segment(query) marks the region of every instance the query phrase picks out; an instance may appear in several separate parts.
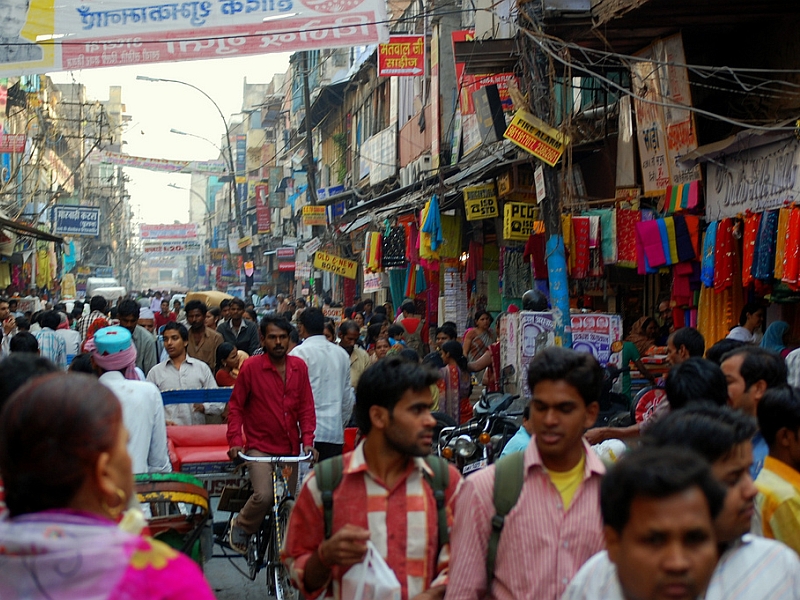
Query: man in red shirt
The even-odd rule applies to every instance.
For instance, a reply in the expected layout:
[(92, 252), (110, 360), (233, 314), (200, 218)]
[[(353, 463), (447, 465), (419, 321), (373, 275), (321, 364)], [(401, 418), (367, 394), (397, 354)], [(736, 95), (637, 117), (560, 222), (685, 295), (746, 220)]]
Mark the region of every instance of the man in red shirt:
[(160, 330), (162, 326), (166, 325), (169, 322), (176, 322), (177, 318), (174, 312), (169, 312), (169, 301), (165, 299), (161, 303), (161, 312), (155, 314), (155, 322), (156, 330)]
[[(300, 456), (301, 446), (304, 453), (314, 453), (313, 444), (316, 425), (315, 407), (306, 364), (302, 359), (287, 355), (290, 325), (285, 319), (270, 315), (261, 319), (260, 326), (264, 354), (251, 357), (242, 365), (229, 402), (227, 438), (230, 446), (229, 455), (233, 461), (244, 450), (243, 435), (246, 440), (246, 453), (255, 456)], [(270, 509), (273, 498), (271, 465), (267, 463), (250, 463), (248, 467), (254, 492), (241, 511), (231, 522), (231, 548), (242, 553), (246, 552), (249, 536), (256, 532)], [(290, 490), (295, 488), (297, 473), (295, 468), (289, 482)]]

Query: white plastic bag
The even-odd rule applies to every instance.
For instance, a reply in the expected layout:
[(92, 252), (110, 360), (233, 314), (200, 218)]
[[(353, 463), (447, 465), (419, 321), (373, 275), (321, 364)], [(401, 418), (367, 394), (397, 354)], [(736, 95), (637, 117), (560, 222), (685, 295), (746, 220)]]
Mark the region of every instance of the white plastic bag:
[(342, 579), (341, 586), (341, 600), (401, 600), (401, 586), (395, 574), (385, 561), (372, 543), (367, 541), (367, 552), (363, 561), (349, 569)]

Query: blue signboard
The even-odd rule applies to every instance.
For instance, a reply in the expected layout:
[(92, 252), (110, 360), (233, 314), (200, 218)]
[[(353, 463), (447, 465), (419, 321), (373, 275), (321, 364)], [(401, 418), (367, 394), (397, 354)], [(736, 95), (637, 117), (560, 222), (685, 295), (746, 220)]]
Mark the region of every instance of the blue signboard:
[(100, 208), (76, 206), (57, 206), (53, 208), (54, 233), (62, 235), (77, 235), (97, 237), (99, 235), (100, 213)]

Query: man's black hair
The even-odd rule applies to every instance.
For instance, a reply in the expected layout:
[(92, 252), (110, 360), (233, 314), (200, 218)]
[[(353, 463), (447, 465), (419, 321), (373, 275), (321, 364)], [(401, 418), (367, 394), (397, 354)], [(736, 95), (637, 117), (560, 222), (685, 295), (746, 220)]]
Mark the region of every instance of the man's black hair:
[(743, 308), (740, 314), (739, 325), (742, 326), (746, 323), (748, 314), (754, 314), (761, 309), (763, 312), (763, 307), (760, 303), (756, 302), (748, 302)]
[(301, 342), (298, 330), (290, 323), (289, 339), (295, 346), (300, 344)]
[(442, 323), (442, 327), (451, 327), (455, 332), (456, 330), (456, 336), (457, 338), (457, 334), (458, 328), (456, 323), (452, 321), (446, 321)]
[(401, 305), (401, 312), (406, 313), (406, 312), (410, 313), (414, 313), (416, 309), (414, 302), (406, 302)]
[(718, 364), (722, 364), (723, 356), (734, 350), (743, 346), (747, 343), (742, 341), (728, 338), (724, 338), (713, 345), (706, 351), (706, 359)]
[(368, 298), (369, 299), (362, 300), (364, 301), (362, 303), (365, 308), (367, 304), (368, 304), (374, 307), (374, 302), (373, 300)]
[(380, 324), (389, 320), (386, 315), (382, 313), (373, 313), (369, 320), (368, 325), (369, 326)]
[(750, 440), (756, 432), (755, 420), (738, 411), (729, 408), (706, 405), (696, 405), (672, 412), (648, 428), (642, 438), (643, 445), (659, 448), (679, 446), (688, 448), (698, 453), (711, 464), (729, 455), (734, 447)]
[(411, 348), (407, 348), (402, 350), (398, 353), (400, 357), (405, 359), (414, 364), (420, 364), (420, 357), (417, 351)]
[(99, 295), (96, 295), (91, 298), (90, 303), (90, 309), (92, 312), (97, 311), (104, 313), (107, 311), (107, 301), (104, 297)]
[(32, 379), (46, 374), (60, 372), (57, 366), (49, 360), (34, 353), (13, 353), (0, 362), (0, 410), (13, 393), (19, 388)]
[(54, 331), (57, 330), (61, 322), (60, 314), (57, 311), (51, 310), (43, 313), (40, 318), (40, 325), (44, 328), (48, 328)]
[(9, 298), (7, 301), (9, 305), (9, 308), (12, 309), (12, 307), (17, 307), (18, 305), (18, 299), (14, 298)]
[(800, 391), (787, 385), (782, 385), (767, 390), (757, 406), (757, 414), (759, 429), (766, 443), (771, 447), (774, 443), (779, 429), (786, 428), (796, 434), (800, 428)]
[(530, 418), (530, 403), (526, 403), (523, 409), (523, 411), (522, 416), (523, 420), (528, 421)]
[(677, 410), (695, 402), (709, 402), (718, 406), (725, 406), (728, 400), (727, 383), (724, 373), (718, 365), (708, 360), (696, 357), (692, 357), (670, 369), (666, 382), (666, 394), (672, 410)]
[(324, 330), (325, 322), (325, 318), (323, 312), (319, 308), (313, 307), (306, 308), (299, 316), (298, 320), (305, 328), (309, 335), (322, 335)]
[(130, 299), (126, 299), (119, 303), (117, 307), (117, 314), (119, 318), (131, 316), (135, 316), (138, 321), (140, 311), (140, 307), (136, 301)]
[(289, 322), (284, 318), (280, 316), (272, 314), (268, 314), (261, 319), (259, 326), (262, 336), (266, 336), (269, 325), (273, 325), (281, 329), (290, 335), (293, 328)]
[(684, 346), (688, 352), (690, 357), (703, 357), (705, 350), (705, 340), (702, 334), (696, 329), (692, 327), (683, 327), (673, 332), (670, 337), (674, 346), (678, 351)]
[(244, 310), (245, 306), (245, 304), (243, 300), (237, 297), (234, 298), (229, 301), (229, 307), (237, 306), (243, 310)]
[(90, 353), (82, 353), (75, 356), (69, 366), (68, 372), (82, 373), (97, 376), (93, 366)]
[(455, 328), (447, 324), (441, 326), (436, 329), (436, 336), (442, 333), (452, 340), (457, 339), (457, 332)]
[(723, 507), (726, 491), (714, 477), (708, 463), (696, 453), (676, 446), (669, 448), (645, 448), (632, 451), (622, 456), (616, 464), (610, 469), (601, 482), (601, 510), (604, 524), (621, 534), (629, 521), (631, 505), (636, 498), (663, 499), (697, 487), (706, 498), (712, 520), (717, 516)]
[(20, 331), (15, 335), (13, 336), (9, 342), (9, 351), (12, 353), (30, 353), (39, 354), (39, 346), (38, 341), (34, 335), (27, 331)]
[(183, 324), (171, 321), (164, 326), (162, 331), (162, 335), (166, 335), (166, 331), (173, 330), (178, 331), (180, 336), (183, 340), (188, 342), (189, 336), (188, 330)]
[(389, 313), (388, 312), (385, 306), (379, 305), (381, 306), (378, 306), (374, 307), (373, 313), (376, 314), (381, 314), (385, 316)]
[(389, 326), (388, 331), (388, 335), (392, 338), (396, 338), (405, 334), (406, 332), (405, 328), (402, 325), (394, 324)]
[(344, 337), (348, 332), (353, 331), (360, 333), (360, 329), (355, 321), (351, 320), (344, 320), (340, 325), (338, 329), (339, 337)]
[(224, 299), (220, 302), (219, 306), (220, 310), (224, 310), (227, 306), (228, 307), (231, 301), (230, 299)]
[(191, 300), (185, 305), (184, 309), (186, 314), (193, 310), (200, 310), (203, 316), (207, 315), (208, 310), (207, 305), (199, 300)]
[(533, 392), (535, 385), (542, 381), (564, 381), (576, 389), (587, 406), (599, 400), (603, 373), (597, 361), (591, 354), (580, 352), (570, 349), (554, 346), (546, 349), (536, 355), (529, 365), (528, 372), (529, 389)]
[(757, 346), (747, 344), (726, 354), (722, 358), (722, 362), (739, 355), (744, 355), (739, 371), (745, 383), (745, 391), (760, 380), (765, 380), (768, 389), (787, 383), (787, 369), (785, 360), (776, 352)]
[(396, 404), (409, 389), (419, 392), (427, 389), (439, 379), (439, 374), (431, 369), (409, 361), (399, 356), (388, 356), (366, 369), (359, 380), (356, 392), (356, 402), (354, 412), (357, 425), (363, 434), (368, 434), (372, 427), (369, 411), (372, 406), (379, 406), (387, 409), (391, 415)]
[(15, 319), (16, 326), (19, 332), (29, 331), (30, 327), (30, 321), (27, 317), (21, 316)]

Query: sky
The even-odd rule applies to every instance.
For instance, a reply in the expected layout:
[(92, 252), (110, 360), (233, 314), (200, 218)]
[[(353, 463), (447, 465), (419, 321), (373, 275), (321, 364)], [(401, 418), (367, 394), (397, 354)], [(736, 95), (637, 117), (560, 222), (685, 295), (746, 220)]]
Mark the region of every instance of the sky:
[[(136, 76), (181, 80), (201, 88), (218, 104), (226, 118), (241, 111), (244, 79), (249, 83), (268, 83), (276, 73), (286, 72), (289, 62), (289, 53), (188, 62), (153, 64), (53, 73), (49, 76), (57, 83), (80, 83), (86, 86), (88, 100), (108, 100), (109, 86), (122, 85), (122, 101), (131, 120), (123, 136), (123, 152), (133, 156), (179, 160), (211, 160), (219, 157), (219, 151), (210, 143), (191, 137), (170, 133), (171, 128), (204, 137), (216, 144), (220, 143), (225, 130), (216, 108), (200, 93), (186, 86), (170, 83), (139, 81)], [(128, 188), (135, 221), (156, 224), (188, 221), (190, 175), (164, 174), (126, 167), (125, 172), (130, 178)], [(169, 184), (179, 186), (186, 189), (173, 189)]]

